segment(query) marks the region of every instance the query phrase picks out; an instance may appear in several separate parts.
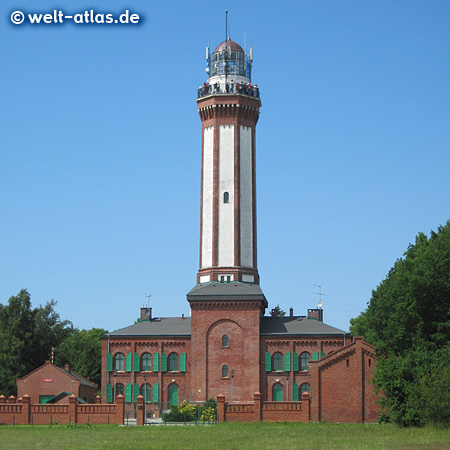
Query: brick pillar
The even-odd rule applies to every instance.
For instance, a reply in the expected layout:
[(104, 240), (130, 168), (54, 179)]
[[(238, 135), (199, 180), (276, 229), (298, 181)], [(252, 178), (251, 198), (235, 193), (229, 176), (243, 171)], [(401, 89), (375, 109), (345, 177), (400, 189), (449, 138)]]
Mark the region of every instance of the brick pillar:
[(219, 423), (224, 422), (226, 421), (225, 412), (225, 397), (222, 393), (217, 396), (217, 422)]
[(115, 423), (121, 425), (123, 425), (124, 419), (125, 399), (123, 395), (118, 395), (116, 398), (116, 410)]
[(308, 392), (306, 390), (302, 395), (302, 409), (304, 413), (304, 417), (308, 423), (311, 419), (310, 414), (310, 397)]
[(136, 400), (137, 405), (136, 413), (137, 425), (140, 426), (144, 425), (144, 419), (145, 421), (144, 412), (144, 397), (141, 395), (139, 395)]
[(16, 399), (12, 394), (9, 398), (8, 396), (7, 403), (16, 403)]
[(77, 397), (73, 394), (69, 396), (69, 421), (72, 423), (77, 423)]
[(21, 423), (24, 425), (29, 425), (30, 423), (30, 396), (26, 394), (22, 397), (22, 414)]
[(0, 403), (5, 403), (6, 401), (6, 397), (4, 395), (0, 395)]
[(255, 421), (260, 422), (261, 422), (262, 418), (262, 410), (261, 393), (255, 391), (254, 396), (254, 417)]
[(321, 419), (320, 408), (321, 410), (320, 385), (321, 382), (320, 377), (320, 370), (318, 366), (318, 362), (314, 361), (315, 362), (309, 361), (310, 383), (311, 390), (310, 403), (310, 420), (313, 422), (319, 422)]
[(96, 399), (95, 403), (97, 404), (101, 404), (101, 396), (97, 395), (96, 398)]
[(365, 397), (364, 399), (365, 390), (364, 363), (362, 344), (363, 342), (363, 337), (358, 337), (354, 336), (355, 348), (355, 397), (355, 407), (356, 405), (355, 414), (355, 418), (359, 424), (364, 422)]

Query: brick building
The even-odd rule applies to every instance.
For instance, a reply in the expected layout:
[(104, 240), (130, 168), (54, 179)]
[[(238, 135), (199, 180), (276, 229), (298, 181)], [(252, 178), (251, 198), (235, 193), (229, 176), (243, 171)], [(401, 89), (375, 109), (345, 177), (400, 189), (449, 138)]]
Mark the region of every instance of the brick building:
[(25, 395), (29, 396), (31, 404), (38, 403), (69, 403), (69, 399), (70, 395), (75, 395), (80, 402), (95, 403), (97, 392), (97, 384), (88, 380), (71, 370), (69, 365), (65, 365), (64, 369), (53, 365), (50, 361), (46, 361), (46, 363), (23, 377), (17, 379), (17, 397), (21, 398)]
[(123, 394), (130, 410), (140, 393), (147, 401), (147, 411), (155, 413), (185, 399), (194, 402), (203, 402), (222, 393), (229, 402), (252, 402), (256, 392), (261, 393), (261, 401), (284, 402), (299, 402), (305, 392), (310, 394), (310, 419), (351, 422), (374, 421), (377, 415), (373, 392), (368, 384), (374, 368), (372, 347), (360, 339), (354, 339), (346, 332), (323, 323), (322, 308), (310, 309), (305, 316), (294, 315), (292, 307), (287, 317), (271, 317), (265, 315), (268, 304), (261, 287), (257, 268), (255, 130), (261, 104), (259, 88), (251, 84), (252, 48), (248, 54), (236, 43), (228, 39), (219, 45), (211, 55), (207, 48), (207, 65), (208, 81), (199, 88), (197, 102), (202, 128), (201, 208), (200, 229), (200, 265), (195, 286), (187, 295), (192, 317), (153, 318), (150, 307), (141, 309), (141, 322), (108, 334), (103, 341), (102, 371), (103, 401), (114, 402), (117, 395)]

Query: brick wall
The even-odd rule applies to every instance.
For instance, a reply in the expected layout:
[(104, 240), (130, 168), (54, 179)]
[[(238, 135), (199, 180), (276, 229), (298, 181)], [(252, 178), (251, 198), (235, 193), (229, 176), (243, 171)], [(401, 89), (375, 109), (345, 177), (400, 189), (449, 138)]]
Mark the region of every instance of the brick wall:
[(29, 395), (25, 394), (21, 399), (21, 403), (17, 402), (15, 398), (6, 400), (4, 396), (0, 396), (0, 424), (49, 425), (57, 421), (59, 424), (80, 423), (105, 424), (123, 424), (124, 414), (124, 397), (118, 396), (116, 404), (99, 404), (100, 398), (97, 398), (97, 403), (88, 405), (84, 404), (78, 404), (76, 396), (72, 395), (69, 399), (69, 404), (65, 405), (57, 405), (31, 404)]

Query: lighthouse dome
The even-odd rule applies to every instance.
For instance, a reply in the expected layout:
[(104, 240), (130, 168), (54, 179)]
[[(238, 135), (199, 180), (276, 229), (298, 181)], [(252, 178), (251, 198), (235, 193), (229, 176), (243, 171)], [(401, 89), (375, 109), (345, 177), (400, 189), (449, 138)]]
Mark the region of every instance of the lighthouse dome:
[(237, 43), (228, 38), (226, 41), (224, 41), (217, 46), (213, 53), (214, 54), (221, 51), (230, 49), (232, 51), (238, 52), (245, 53), (241, 46)]

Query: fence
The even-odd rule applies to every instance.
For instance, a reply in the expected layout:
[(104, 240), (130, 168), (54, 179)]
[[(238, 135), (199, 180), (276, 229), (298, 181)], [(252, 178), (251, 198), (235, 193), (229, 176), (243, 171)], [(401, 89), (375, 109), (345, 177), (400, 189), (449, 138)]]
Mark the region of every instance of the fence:
[(304, 392), (302, 396), (302, 401), (296, 402), (265, 402), (261, 401), (261, 393), (254, 393), (254, 403), (227, 403), (223, 395), (217, 396), (217, 419), (220, 423), (222, 421), (245, 422), (261, 421), (280, 422), (284, 421), (291, 422), (310, 422), (310, 398), (308, 392)]
[(82, 424), (86, 423), (99, 424), (123, 424), (124, 418), (124, 397), (119, 395), (116, 400), (116, 404), (101, 404), (98, 396), (96, 404), (78, 404), (76, 396), (72, 395), (69, 398), (69, 405), (30, 404), (30, 396), (24, 395), (22, 399), (16, 400), (13, 396), (7, 399), (3, 396), (0, 396), (0, 424), (47, 425), (55, 423), (62, 424), (77, 423)]

